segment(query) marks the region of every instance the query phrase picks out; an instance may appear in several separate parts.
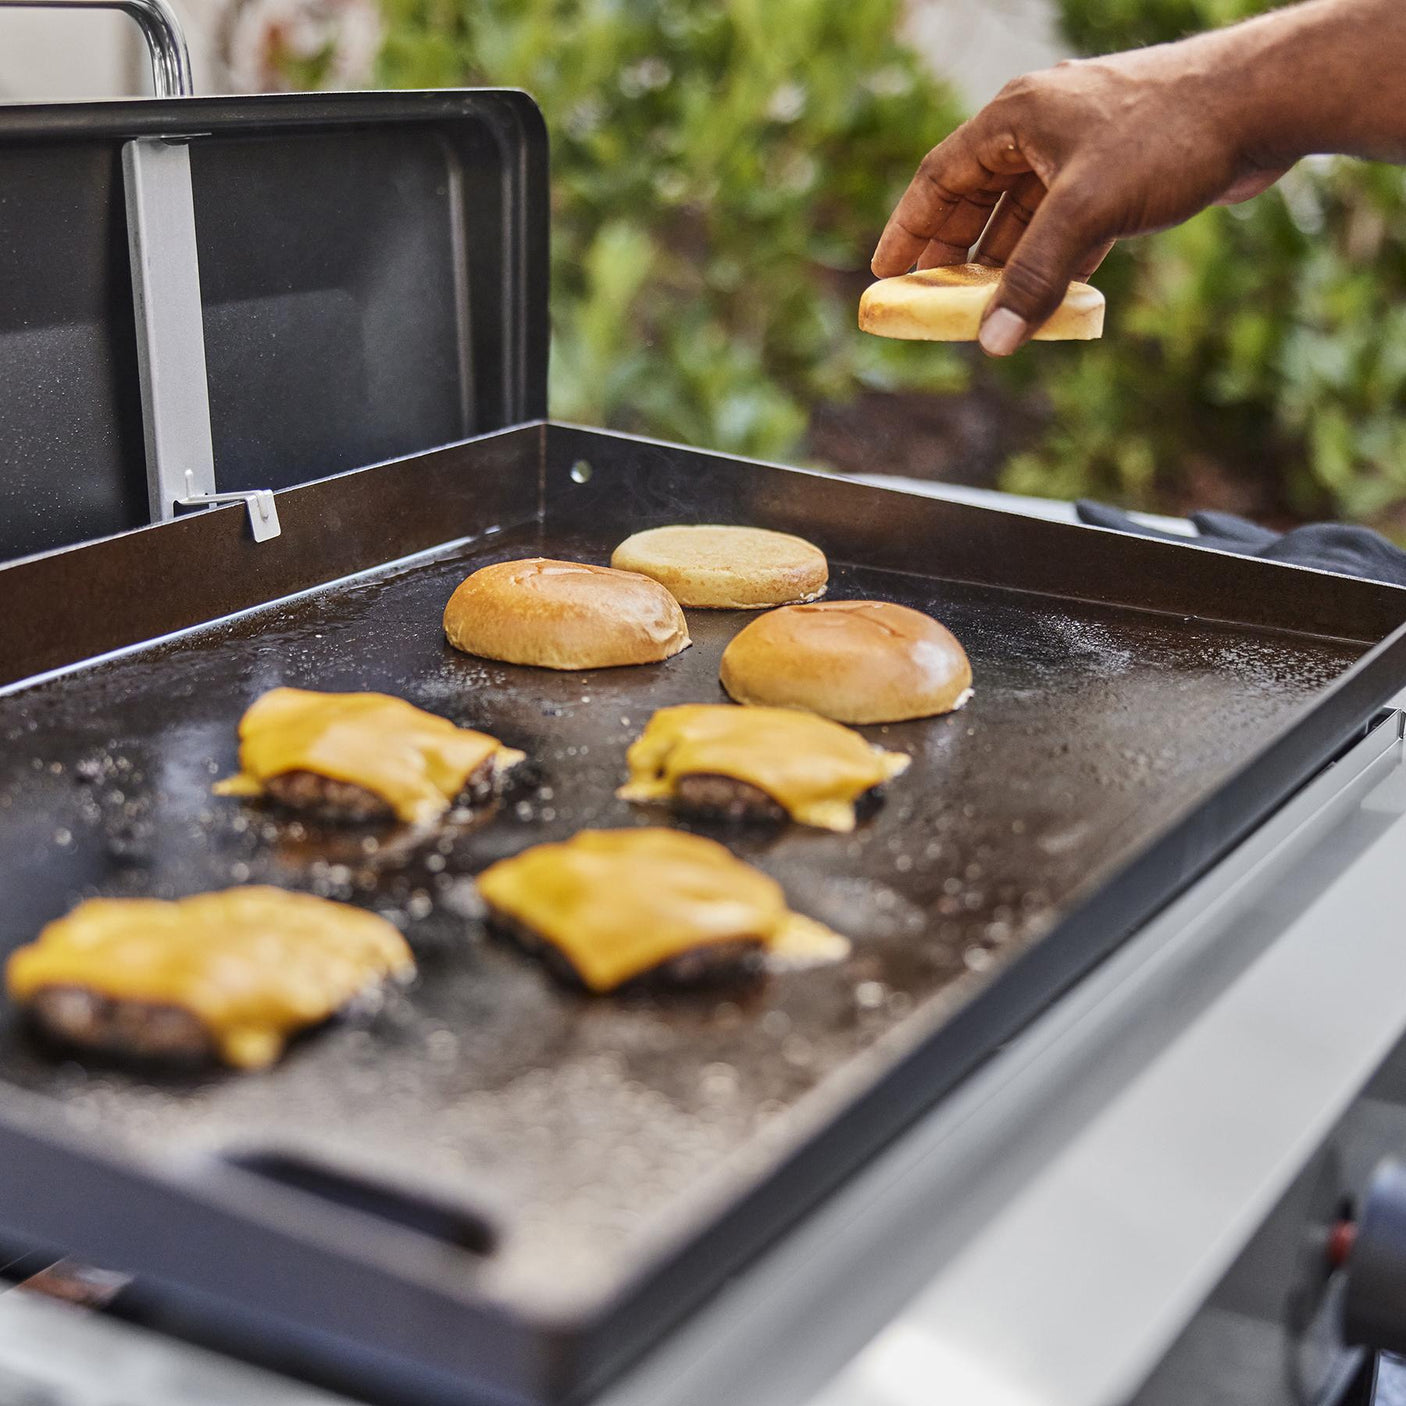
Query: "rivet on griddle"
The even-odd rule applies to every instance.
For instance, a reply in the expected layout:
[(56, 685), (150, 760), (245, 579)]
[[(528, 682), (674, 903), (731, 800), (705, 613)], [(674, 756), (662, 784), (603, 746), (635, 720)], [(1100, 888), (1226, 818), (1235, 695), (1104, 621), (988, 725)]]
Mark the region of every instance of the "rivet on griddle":
[(576, 461), (569, 470), (572, 481), (578, 484), (586, 484), (590, 479), (593, 472), (592, 465), (587, 461), (582, 459)]

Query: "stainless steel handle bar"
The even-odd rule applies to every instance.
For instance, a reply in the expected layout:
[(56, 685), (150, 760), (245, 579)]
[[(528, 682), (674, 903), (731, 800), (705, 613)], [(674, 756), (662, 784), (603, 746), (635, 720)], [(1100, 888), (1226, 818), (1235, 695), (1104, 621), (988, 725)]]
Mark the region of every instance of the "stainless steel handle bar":
[(194, 87), (189, 51), (183, 28), (176, 14), (166, 0), (0, 0), (0, 6), (18, 8), (79, 9), (108, 9), (121, 11), (136, 21), (142, 32), (150, 55), (155, 95), (161, 98), (194, 96)]

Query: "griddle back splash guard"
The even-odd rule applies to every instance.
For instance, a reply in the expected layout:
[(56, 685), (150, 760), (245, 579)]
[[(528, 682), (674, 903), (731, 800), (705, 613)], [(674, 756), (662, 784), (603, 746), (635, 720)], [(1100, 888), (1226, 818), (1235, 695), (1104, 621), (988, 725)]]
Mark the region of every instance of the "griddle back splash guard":
[[(328, 891), (398, 916), (420, 957), (420, 981), (369, 1021), (346, 1020), (297, 1043), (267, 1075), (173, 1079), (52, 1059), (9, 1008), (0, 1011), (0, 1239), (134, 1272), (149, 1319), (395, 1401), (574, 1403), (599, 1389), (1347, 746), (1406, 680), (1406, 592), (1370, 583), (935, 500), (547, 420), (548, 157), (541, 114), (521, 92), (473, 91), (158, 100), (0, 108), (0, 955), (88, 893), (186, 893), (246, 879)], [(589, 1001), (487, 937), (464, 895), (479, 868), (536, 840), (643, 818), (615, 797), (627, 744), (656, 706), (720, 699), (717, 659), (744, 615), (691, 611), (692, 649), (661, 665), (572, 676), (493, 665), (449, 651), (439, 621), (452, 586), (477, 565), (539, 552), (602, 561), (626, 533), (670, 521), (740, 521), (801, 533), (831, 555), (834, 595), (899, 600), (942, 617), (969, 648), (977, 695), (953, 717), (866, 730), (915, 764), (852, 837), (764, 827), (723, 837), (855, 944), (849, 961), (726, 995)], [(240, 712), (274, 683), (388, 690), (530, 751), (541, 779), (480, 827), (348, 858), (346, 833), (291, 832), (208, 789), (233, 767)]]

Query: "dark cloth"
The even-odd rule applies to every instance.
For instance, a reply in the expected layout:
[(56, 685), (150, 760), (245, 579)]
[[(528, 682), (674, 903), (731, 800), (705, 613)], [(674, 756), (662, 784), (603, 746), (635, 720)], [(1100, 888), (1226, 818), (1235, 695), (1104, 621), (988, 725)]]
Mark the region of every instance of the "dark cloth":
[(1317, 524), (1300, 527), (1280, 534), (1233, 515), (1214, 511), (1194, 513), (1190, 518), (1199, 534), (1190, 538), (1145, 526), (1118, 509), (1082, 499), (1075, 504), (1078, 517), (1084, 523), (1168, 541), (1188, 543), (1406, 587), (1406, 553), (1370, 528), (1338, 524)]

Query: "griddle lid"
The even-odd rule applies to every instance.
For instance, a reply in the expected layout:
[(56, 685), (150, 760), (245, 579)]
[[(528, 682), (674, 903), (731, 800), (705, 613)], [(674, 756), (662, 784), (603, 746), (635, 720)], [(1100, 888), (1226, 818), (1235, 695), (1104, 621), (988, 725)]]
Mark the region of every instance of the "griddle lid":
[(128, 141), (171, 136), (189, 144), (215, 477), (220, 491), (286, 487), (540, 417), (546, 410), (548, 247), (546, 135), (532, 99), (514, 90), (469, 90), (142, 101), (0, 107), (0, 560), (64, 546), (148, 522), (147, 468), (122, 154)]

